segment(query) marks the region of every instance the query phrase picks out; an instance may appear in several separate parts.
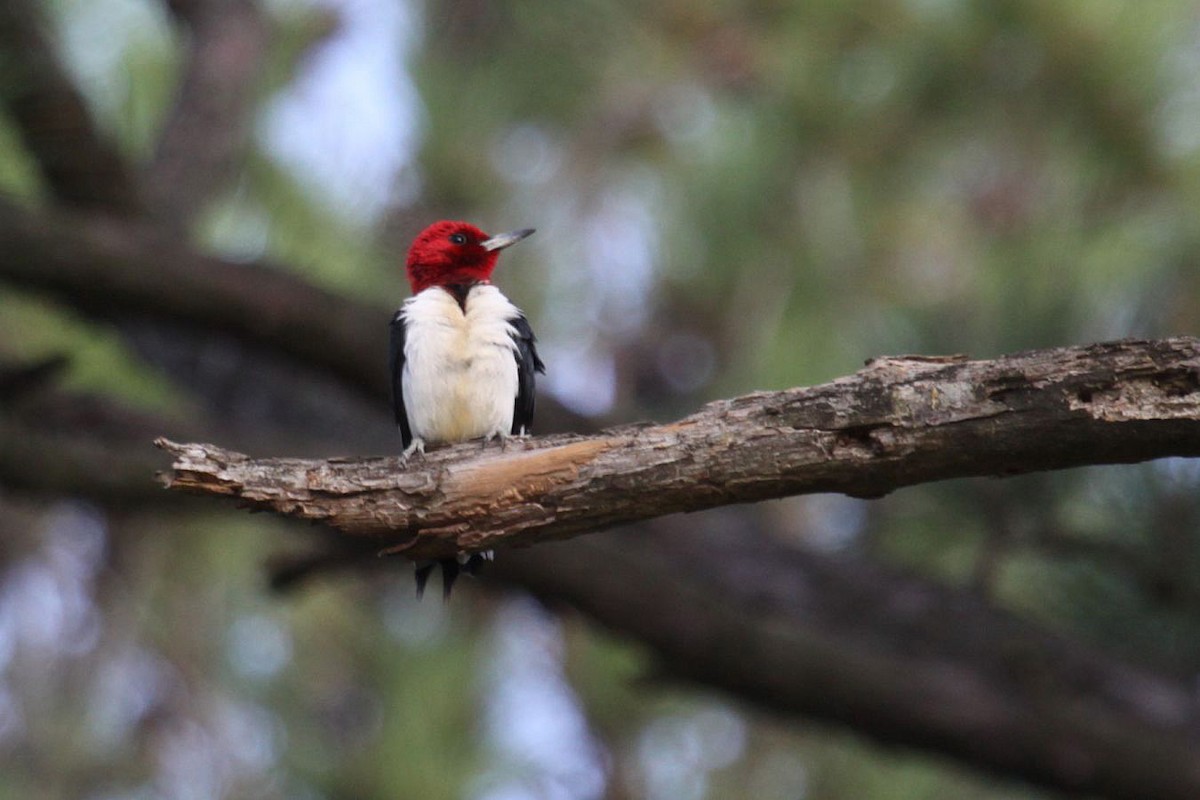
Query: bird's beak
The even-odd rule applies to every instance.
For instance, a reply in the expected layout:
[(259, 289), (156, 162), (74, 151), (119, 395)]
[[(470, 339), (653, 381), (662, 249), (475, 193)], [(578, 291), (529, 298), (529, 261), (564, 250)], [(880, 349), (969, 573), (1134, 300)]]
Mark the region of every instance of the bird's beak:
[(481, 246), (488, 251), (495, 251), (503, 249), (520, 241), (526, 238), (535, 232), (535, 229), (530, 228), (515, 231), (494, 236), (482, 242)]

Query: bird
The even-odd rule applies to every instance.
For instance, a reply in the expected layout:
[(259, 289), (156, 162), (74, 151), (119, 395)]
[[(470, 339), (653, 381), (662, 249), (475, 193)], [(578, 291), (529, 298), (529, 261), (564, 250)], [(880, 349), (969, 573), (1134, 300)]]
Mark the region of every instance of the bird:
[[(482, 437), (484, 446), (498, 438), (503, 448), (509, 438), (530, 433), (535, 407), (535, 373), (546, 373), (536, 348), (536, 338), (525, 315), (490, 281), (501, 251), (535, 233), (531, 227), (492, 237), (468, 222), (444, 220), (429, 225), (417, 235), (408, 252), (405, 271), (412, 292), (391, 319), (389, 353), (393, 410), (403, 446), (402, 461), (424, 452), (427, 445), (457, 443)], [(460, 571), (473, 573), (492, 556), (490, 551), (416, 564), (417, 594), (420, 598), (435, 564), (443, 570), (443, 596), (447, 598)]]

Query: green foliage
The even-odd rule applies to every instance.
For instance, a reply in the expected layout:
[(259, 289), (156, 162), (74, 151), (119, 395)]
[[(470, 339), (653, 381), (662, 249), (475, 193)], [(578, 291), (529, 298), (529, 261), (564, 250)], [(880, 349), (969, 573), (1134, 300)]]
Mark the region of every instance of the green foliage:
[(36, 169), (29, 159), (21, 156), (19, 136), (8, 119), (0, 116), (0, 193), (7, 201), (38, 202), (45, 200)]
[(170, 416), (183, 416), (189, 402), (184, 394), (129, 352), (116, 331), (94, 325), (44, 299), (16, 293), (0, 296), (0, 356), (17, 361), (32, 361), (64, 355), (70, 361), (61, 386), (66, 389), (117, 396), (129, 404)]

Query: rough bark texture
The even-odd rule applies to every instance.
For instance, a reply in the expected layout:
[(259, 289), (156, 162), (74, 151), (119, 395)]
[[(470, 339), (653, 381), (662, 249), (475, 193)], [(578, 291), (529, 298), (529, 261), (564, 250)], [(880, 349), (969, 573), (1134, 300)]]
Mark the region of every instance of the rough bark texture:
[(910, 357), (876, 359), (855, 375), (816, 387), (757, 393), (713, 404), (674, 424), (625, 428), (594, 437), (555, 436), (480, 452), (479, 443), (459, 445), (404, 464), (396, 457), (333, 460), (253, 459), (209, 445), (158, 442), (175, 455), (174, 471), (165, 477), (170, 488), (236, 497), (257, 507), (329, 524), (351, 535), (378, 537), (384, 547), (420, 558), (557, 539), (671, 513), (805, 493), (835, 492), (875, 498), (902, 486), (955, 477), (994, 475), (1200, 454), (1200, 339), (1180, 338), (1157, 341), (1127, 341), (1022, 353), (988, 361)]

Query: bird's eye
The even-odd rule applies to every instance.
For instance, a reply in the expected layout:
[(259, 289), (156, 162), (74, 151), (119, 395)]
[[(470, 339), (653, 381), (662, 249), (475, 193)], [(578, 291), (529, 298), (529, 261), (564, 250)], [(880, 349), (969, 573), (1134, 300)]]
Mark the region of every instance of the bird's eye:
[(454, 233), (449, 236), (449, 240), (453, 243), (457, 245), (464, 245), (467, 241), (467, 237), (462, 233)]

